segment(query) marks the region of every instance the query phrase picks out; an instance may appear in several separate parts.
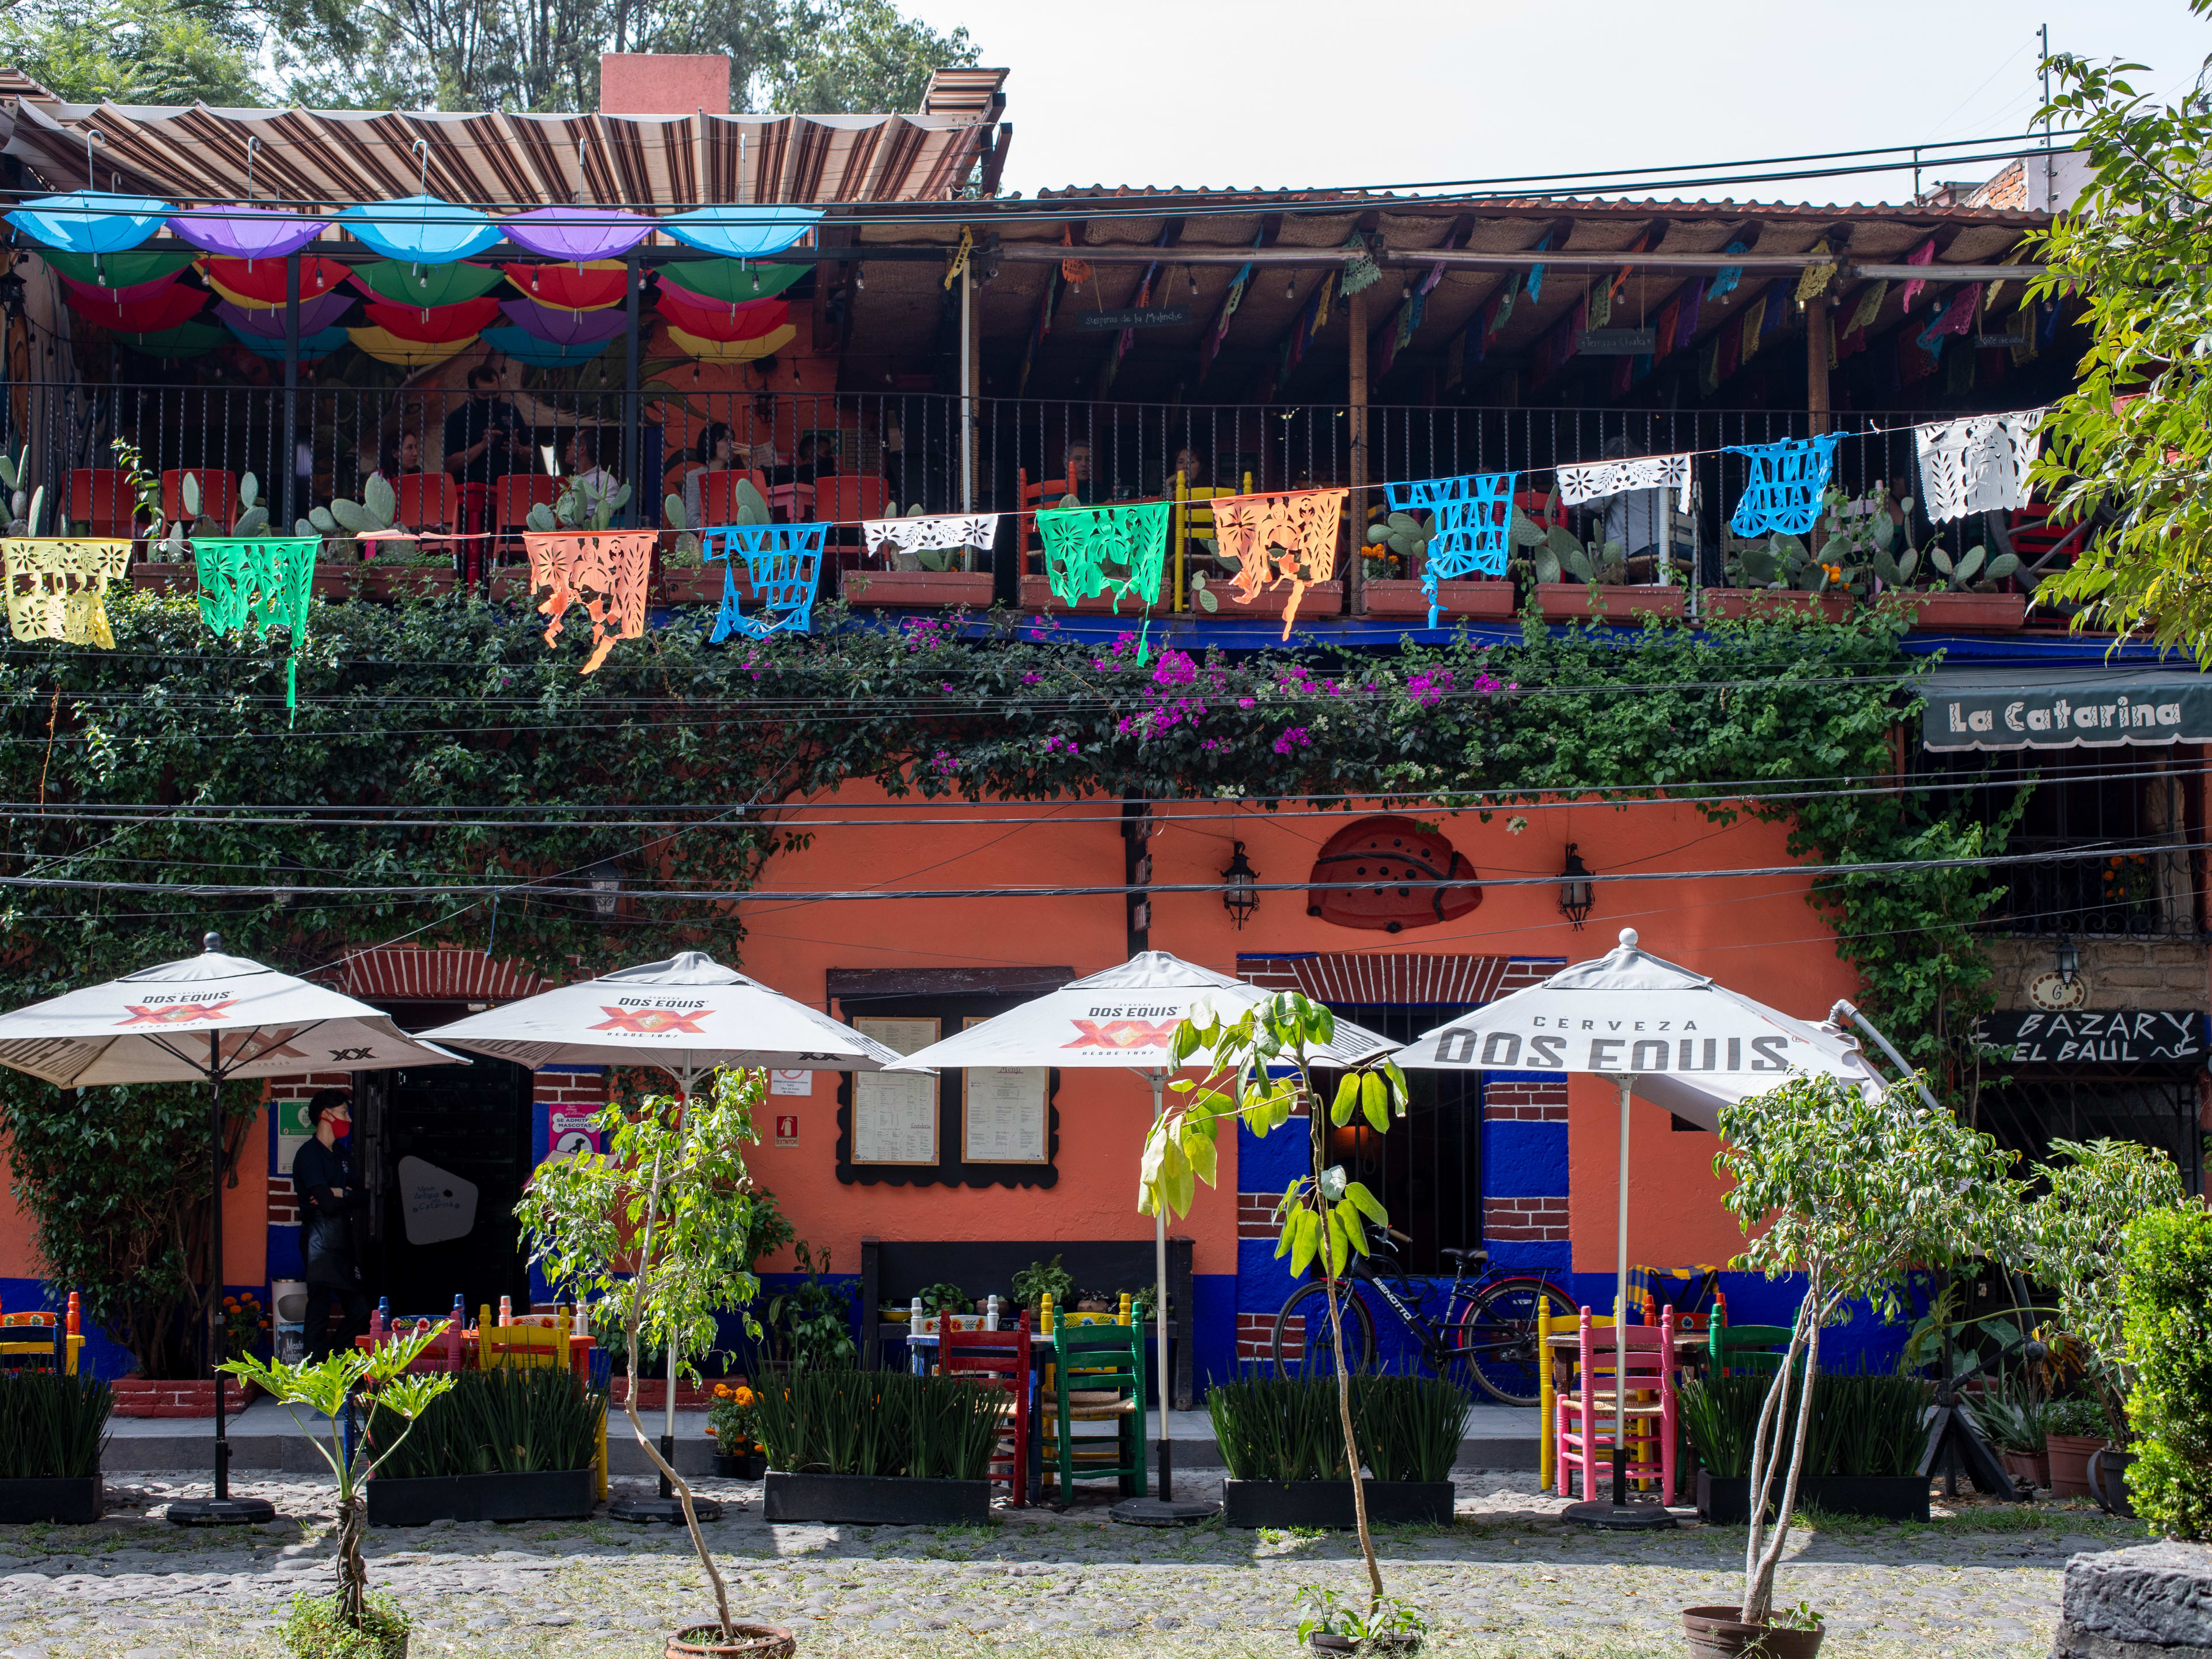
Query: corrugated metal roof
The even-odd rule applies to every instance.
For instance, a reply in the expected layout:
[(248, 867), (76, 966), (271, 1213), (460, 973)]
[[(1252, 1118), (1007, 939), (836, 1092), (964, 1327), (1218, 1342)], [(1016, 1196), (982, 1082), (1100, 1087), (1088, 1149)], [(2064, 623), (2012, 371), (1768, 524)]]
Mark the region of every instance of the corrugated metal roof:
[(423, 171), (412, 147), (428, 143), (428, 190), (449, 200), (503, 212), (579, 201), (661, 212), (731, 202), (838, 204), (942, 200), (965, 184), (981, 151), (1006, 70), (960, 70), (943, 97), (954, 109), (915, 114), (614, 116), (591, 114), (289, 110), (74, 104), (17, 97), (4, 152), (22, 159), (52, 186), (72, 189), (83, 184), (86, 127), (96, 127), (106, 139), (95, 158), (103, 189), (118, 175), (123, 186), (181, 203), (228, 203), (245, 197), (247, 140), (261, 140), (253, 170), (257, 194), (318, 210), (414, 194)]

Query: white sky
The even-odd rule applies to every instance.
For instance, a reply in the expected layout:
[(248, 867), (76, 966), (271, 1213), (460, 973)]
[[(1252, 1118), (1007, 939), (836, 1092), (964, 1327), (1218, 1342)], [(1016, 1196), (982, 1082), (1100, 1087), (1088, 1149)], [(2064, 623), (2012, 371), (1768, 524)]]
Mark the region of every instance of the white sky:
[[(2191, 17), (2183, 0), (2112, 0), (2027, 6), (1989, 0), (1683, 1), (1666, 5), (1612, 0), (1180, 0), (1133, 8), (1051, 0), (904, 0), (904, 9), (938, 27), (968, 26), (988, 64), (1011, 66), (1007, 115), (1015, 131), (1005, 186), (1024, 193), (1073, 184), (1285, 187), (1395, 184), (1583, 167), (1726, 161), (2021, 132), (2039, 103), (2036, 27), (2049, 23), (2054, 49), (2149, 64), (2140, 88), (2163, 93), (2191, 79), (2212, 46), (2212, 24)], [(1739, 199), (1898, 200), (1910, 193), (1910, 173), (1735, 190)], [(1933, 177), (1985, 178), (1999, 162), (1929, 171)]]

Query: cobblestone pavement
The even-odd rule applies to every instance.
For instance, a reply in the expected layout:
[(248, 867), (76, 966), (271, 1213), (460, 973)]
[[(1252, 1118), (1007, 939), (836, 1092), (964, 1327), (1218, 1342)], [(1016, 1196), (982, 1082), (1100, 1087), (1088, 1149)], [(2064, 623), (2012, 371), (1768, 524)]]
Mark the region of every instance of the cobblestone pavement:
[[(757, 1484), (702, 1482), (726, 1513), (706, 1534), (729, 1575), (735, 1609), (794, 1627), (804, 1653), (872, 1659), (916, 1654), (1068, 1659), (1293, 1655), (1291, 1595), (1310, 1583), (1355, 1591), (1362, 1578), (1349, 1535), (1129, 1528), (1105, 1519), (1103, 1499), (1067, 1510), (1003, 1510), (988, 1528), (860, 1528), (763, 1523)], [(157, 1518), (167, 1500), (209, 1490), (182, 1473), (112, 1480), (107, 1520), (82, 1528), (0, 1528), (0, 1656), (94, 1655), (150, 1659), (276, 1656), (276, 1627), (295, 1592), (327, 1593), (332, 1581), (329, 1486), (301, 1477), (240, 1478), (240, 1489), (274, 1500), (284, 1518), (255, 1532), (186, 1532)], [(1694, 1525), (1662, 1534), (1595, 1534), (1564, 1522), (1530, 1474), (1461, 1473), (1458, 1522), (1449, 1528), (1388, 1528), (1377, 1537), (1389, 1589), (1424, 1610), (1433, 1654), (1484, 1659), (1617, 1659), (1685, 1653), (1678, 1609), (1731, 1599), (1744, 1529)], [(711, 1614), (708, 1583), (681, 1530), (593, 1521), (373, 1531), (369, 1548), (372, 1588), (392, 1593), (415, 1621), (414, 1659), (492, 1654), (573, 1659), (651, 1659), (667, 1632)], [(2063, 1565), (2071, 1553), (2141, 1540), (2144, 1530), (2068, 1502), (2008, 1507), (1966, 1499), (1924, 1525), (1834, 1522), (1795, 1535), (1777, 1600), (1808, 1600), (1830, 1619), (1823, 1659), (1962, 1659), (2049, 1653)], [(1177, 1495), (1212, 1495), (1219, 1471), (1181, 1471)]]

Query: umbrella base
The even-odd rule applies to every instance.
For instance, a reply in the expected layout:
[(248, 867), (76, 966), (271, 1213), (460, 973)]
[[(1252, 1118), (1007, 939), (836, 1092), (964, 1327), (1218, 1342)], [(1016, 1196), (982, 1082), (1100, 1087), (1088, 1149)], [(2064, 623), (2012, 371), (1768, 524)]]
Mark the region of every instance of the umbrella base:
[(276, 1510), (270, 1501), (251, 1498), (209, 1498), (175, 1501), (167, 1507), (165, 1518), (175, 1524), (193, 1527), (215, 1527), (257, 1525), (275, 1520)]
[[(606, 1512), (611, 1520), (636, 1523), (660, 1523), (684, 1526), (686, 1522), (681, 1501), (673, 1497), (621, 1498), (611, 1503)], [(722, 1506), (716, 1500), (694, 1496), (693, 1509), (698, 1521), (702, 1524), (720, 1521), (722, 1517)]]
[(1661, 1530), (1675, 1528), (1679, 1524), (1667, 1509), (1655, 1502), (1626, 1502), (1595, 1501), (1574, 1504), (1563, 1511), (1563, 1517), (1571, 1522), (1608, 1530)]
[(1109, 1511), (1109, 1518), (1118, 1522), (1150, 1527), (1166, 1528), (1197, 1525), (1218, 1516), (1221, 1507), (1214, 1502), (1184, 1499), (1163, 1499), (1149, 1497), (1128, 1498), (1114, 1505)]

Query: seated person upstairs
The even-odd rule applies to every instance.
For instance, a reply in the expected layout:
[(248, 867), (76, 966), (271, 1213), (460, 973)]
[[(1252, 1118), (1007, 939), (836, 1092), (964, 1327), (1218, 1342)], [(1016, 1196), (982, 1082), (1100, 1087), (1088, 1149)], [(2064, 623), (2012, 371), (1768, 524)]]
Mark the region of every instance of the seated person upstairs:
[(444, 424), (444, 465), (457, 482), (489, 484), (509, 473), (528, 470), (527, 447), (519, 412), (512, 403), (498, 397), (499, 375), (490, 366), (479, 364), (467, 376), (468, 400), (447, 416)]
[(834, 448), (821, 444), (816, 436), (809, 434), (799, 441), (796, 461), (792, 465), (773, 466), (767, 474), (772, 486), (797, 483), (813, 484), (820, 476), (834, 476), (837, 470)]
[(694, 530), (707, 526), (705, 494), (706, 479), (710, 473), (727, 472), (738, 467), (737, 451), (730, 425), (715, 421), (704, 428), (693, 449), (691, 464), (686, 468), (682, 486), (686, 527)]
[(598, 434), (591, 428), (579, 428), (571, 438), (564, 460), (568, 473), (568, 483), (579, 497), (579, 503), (586, 521), (596, 521), (604, 506), (619, 488), (617, 479), (598, 464)]
[(1170, 470), (1170, 475), (1181, 474), (1185, 489), (1194, 491), (1208, 486), (1210, 482), (1205, 462), (1194, 450), (1186, 447), (1176, 450)]
[(420, 438), (415, 432), (404, 432), (394, 441), (387, 441), (381, 450), (377, 474), (396, 488), (402, 476), (423, 472)]
[[(1070, 443), (1066, 450), (1062, 474), (1066, 480), (1066, 493), (1073, 495), (1079, 505), (1096, 505), (1102, 498), (1093, 478), (1093, 447), (1087, 441), (1078, 440)], [(1041, 507), (1056, 507), (1060, 502), (1056, 499), (1039, 502)]]

